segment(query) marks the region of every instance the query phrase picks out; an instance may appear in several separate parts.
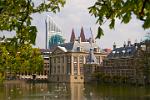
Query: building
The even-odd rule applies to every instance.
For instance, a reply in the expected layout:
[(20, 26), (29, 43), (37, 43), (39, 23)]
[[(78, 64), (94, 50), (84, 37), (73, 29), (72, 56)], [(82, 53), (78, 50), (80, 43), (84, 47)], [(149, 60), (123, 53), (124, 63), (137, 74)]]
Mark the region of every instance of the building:
[[(84, 64), (91, 61), (94, 63), (101, 64), (103, 60), (106, 56), (106, 54), (102, 52), (101, 51), (97, 44), (95, 42), (91, 43), (91, 41), (89, 42), (83, 41), (82, 43), (82, 37), (80, 34), (80, 36), (77, 40), (75, 37), (74, 31), (72, 31), (72, 33), (71, 38), (69, 43), (67, 43), (61, 44), (56, 47), (55, 48), (50, 55), (50, 66), (49, 81), (52, 82), (84, 82)], [(83, 34), (85, 33), (83, 33), (83, 29), (81, 29), (81, 34)], [(88, 56), (92, 56), (93, 58), (90, 57)], [(83, 40), (87, 40), (85, 39), (83, 38)]]
[(90, 48), (90, 51), (87, 57), (86, 63), (84, 65), (84, 82), (90, 82), (94, 80), (93, 74), (97, 72), (99, 68), (99, 64), (100, 64), (102, 63), (98, 63), (96, 57), (94, 53), (93, 48)]
[[(44, 60), (44, 65), (43, 66), (44, 68), (41, 74), (41, 79), (43, 75), (44, 78), (45, 76), (45, 79), (48, 79), (48, 75), (50, 67), (49, 69), (49, 56), (51, 52), (50, 49), (40, 49), (42, 56)], [(39, 78), (40, 78), (40, 77), (39, 76)]]
[(46, 27), (46, 37), (45, 41), (46, 39), (45, 44), (45, 49), (49, 49), (50, 48), (54, 45), (58, 45), (64, 43), (63, 33), (61, 29), (49, 15), (45, 21)]
[(103, 67), (100, 68), (100, 72), (104, 74), (103, 76), (105, 76), (109, 77), (110, 80), (113, 80), (114, 78), (118, 78), (122, 81), (124, 82), (137, 83), (142, 84), (146, 81), (150, 82), (149, 80), (150, 78), (148, 74), (149, 72), (150, 74), (150, 68), (149, 70), (150, 64), (150, 42), (143, 41), (145, 42), (131, 44), (131, 41), (128, 41), (127, 46), (125, 42), (123, 46), (123, 47), (118, 48), (117, 49), (115, 44), (113, 45), (113, 49), (111, 53), (105, 58), (103, 63)]

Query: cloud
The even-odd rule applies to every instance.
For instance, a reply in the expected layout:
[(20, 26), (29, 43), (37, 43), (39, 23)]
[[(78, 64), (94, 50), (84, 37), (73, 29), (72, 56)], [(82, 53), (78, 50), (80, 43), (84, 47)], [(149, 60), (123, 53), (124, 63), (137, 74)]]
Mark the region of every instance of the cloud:
[[(63, 34), (67, 42), (70, 38), (72, 28), (74, 28), (77, 35), (79, 35), (81, 26), (83, 26), (85, 30), (86, 36), (89, 36), (90, 31), (89, 28), (92, 27), (93, 33), (95, 37), (97, 33), (97, 29), (98, 25), (95, 24), (96, 20), (95, 18), (88, 13), (88, 9), (87, 8), (93, 4), (95, 0), (68, 0), (66, 4), (61, 10), (61, 11), (56, 14), (49, 13), (37, 14), (34, 15), (34, 19), (33, 24), (37, 26), (38, 27), (38, 31), (36, 43), (36, 47), (44, 48), (45, 46), (45, 19), (47, 15), (48, 15), (52, 16), (56, 23), (61, 27), (64, 34)], [(142, 22), (138, 21), (134, 15), (132, 21), (128, 24), (121, 24), (119, 20), (116, 21), (116, 25), (114, 30), (110, 30), (108, 26), (108, 22), (103, 25), (102, 27), (104, 30), (105, 35), (100, 39), (97, 39), (97, 41), (98, 45), (102, 48), (111, 48), (114, 41), (118, 46), (122, 46), (123, 42), (129, 39), (130, 38), (134, 43), (135, 39), (136, 39), (140, 40), (144, 35), (145, 33), (149, 31), (150, 33), (150, 30), (144, 30), (142, 27)]]

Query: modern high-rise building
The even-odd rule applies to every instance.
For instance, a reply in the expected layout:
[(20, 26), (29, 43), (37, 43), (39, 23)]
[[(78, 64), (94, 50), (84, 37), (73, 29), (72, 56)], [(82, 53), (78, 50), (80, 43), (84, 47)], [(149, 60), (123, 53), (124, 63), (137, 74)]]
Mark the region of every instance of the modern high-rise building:
[(64, 41), (63, 34), (61, 29), (55, 22), (52, 18), (53, 17), (47, 16), (47, 19), (45, 20), (46, 28), (46, 42), (45, 40), (46, 44), (45, 47), (46, 49), (50, 48), (54, 45), (56, 45), (64, 43)]

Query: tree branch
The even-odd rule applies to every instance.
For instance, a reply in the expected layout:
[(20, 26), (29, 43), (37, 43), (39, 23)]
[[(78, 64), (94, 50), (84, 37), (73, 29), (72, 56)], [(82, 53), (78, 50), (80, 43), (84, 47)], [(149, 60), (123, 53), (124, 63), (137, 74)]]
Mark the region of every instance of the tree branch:
[(144, 10), (147, 0), (144, 0), (143, 3), (141, 11), (139, 13), (140, 16), (143, 16), (144, 14)]

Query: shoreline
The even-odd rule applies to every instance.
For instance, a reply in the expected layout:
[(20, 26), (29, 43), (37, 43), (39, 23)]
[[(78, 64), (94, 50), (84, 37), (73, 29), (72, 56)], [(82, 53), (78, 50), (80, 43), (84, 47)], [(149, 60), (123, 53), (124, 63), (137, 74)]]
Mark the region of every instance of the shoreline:
[(3, 84), (15, 84), (22, 83), (26, 83), (26, 81), (24, 80), (5, 80), (4, 79)]

